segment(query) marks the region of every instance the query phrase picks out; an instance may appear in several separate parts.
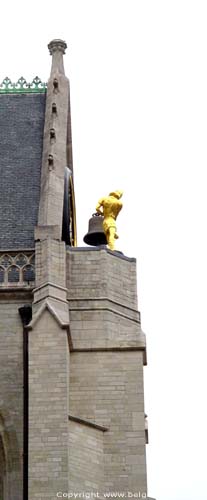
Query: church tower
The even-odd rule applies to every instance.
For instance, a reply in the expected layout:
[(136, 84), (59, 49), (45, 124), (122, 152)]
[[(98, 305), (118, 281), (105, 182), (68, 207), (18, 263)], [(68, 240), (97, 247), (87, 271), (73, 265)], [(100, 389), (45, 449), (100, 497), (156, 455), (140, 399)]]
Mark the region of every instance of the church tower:
[(14, 85), (7, 77), (0, 86), (0, 132), (1, 136), (0, 163), (0, 429), (0, 500), (53, 500), (57, 498), (95, 498), (109, 498), (116, 493), (125, 493), (133, 498), (147, 498), (146, 457), (147, 427), (144, 404), (143, 367), (146, 363), (146, 343), (137, 306), (136, 261), (103, 245), (77, 247), (75, 201), (74, 194), (69, 83), (64, 71), (63, 57), (67, 47), (63, 40), (53, 40), (48, 46), (52, 59), (51, 73), (47, 85), (42, 83), (37, 76), (30, 85), (22, 78)]

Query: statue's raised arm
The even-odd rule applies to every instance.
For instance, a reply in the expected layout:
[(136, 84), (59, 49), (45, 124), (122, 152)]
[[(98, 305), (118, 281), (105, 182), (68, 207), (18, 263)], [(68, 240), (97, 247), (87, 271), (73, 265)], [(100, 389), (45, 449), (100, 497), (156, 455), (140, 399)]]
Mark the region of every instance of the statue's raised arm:
[(103, 207), (103, 202), (104, 198), (103, 198), (99, 200), (97, 205), (96, 207), (96, 211), (98, 215), (102, 215), (103, 217), (103, 210), (101, 210), (102, 205)]
[(121, 191), (114, 191), (109, 194), (109, 196), (100, 199), (97, 204), (96, 209), (97, 214), (102, 215), (104, 218), (103, 223), (103, 227), (106, 237), (108, 245), (111, 250), (115, 250), (115, 239), (118, 239), (118, 235), (116, 231), (116, 224), (115, 222), (118, 215), (123, 206), (120, 200), (122, 196), (123, 192)]

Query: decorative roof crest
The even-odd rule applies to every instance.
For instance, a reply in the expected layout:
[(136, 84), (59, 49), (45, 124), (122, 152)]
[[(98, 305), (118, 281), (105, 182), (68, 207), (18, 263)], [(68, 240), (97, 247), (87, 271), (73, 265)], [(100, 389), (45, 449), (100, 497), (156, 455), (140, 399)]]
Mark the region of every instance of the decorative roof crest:
[(32, 81), (31, 83), (27, 83), (24, 77), (20, 77), (18, 81), (16, 83), (12, 83), (12, 82), (7, 76), (0, 85), (0, 94), (17, 93), (42, 93), (46, 92), (47, 88), (47, 84), (42, 82), (38, 76), (36, 76)]

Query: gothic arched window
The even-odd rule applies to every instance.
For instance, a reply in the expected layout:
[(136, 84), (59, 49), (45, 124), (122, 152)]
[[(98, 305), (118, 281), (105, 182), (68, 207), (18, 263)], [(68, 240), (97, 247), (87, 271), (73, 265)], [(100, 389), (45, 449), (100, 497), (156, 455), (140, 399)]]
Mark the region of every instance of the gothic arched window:
[(26, 265), (23, 269), (23, 281), (25, 282), (29, 282), (27, 283), (35, 281), (35, 276), (34, 267), (31, 265)]
[(8, 282), (13, 283), (19, 282), (19, 268), (17, 266), (13, 265), (8, 269)]
[(4, 283), (4, 268), (2, 267), (0, 267), (0, 283)]

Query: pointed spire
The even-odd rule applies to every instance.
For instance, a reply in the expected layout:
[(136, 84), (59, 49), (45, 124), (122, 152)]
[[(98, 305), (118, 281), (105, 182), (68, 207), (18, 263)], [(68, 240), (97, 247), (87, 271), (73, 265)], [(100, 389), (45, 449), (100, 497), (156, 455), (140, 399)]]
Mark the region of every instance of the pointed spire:
[[(64, 72), (63, 55), (67, 46), (65, 42), (56, 38), (47, 45), (52, 56), (52, 64), (51, 73), (47, 87), (44, 133), (41, 176), (41, 190), (39, 206), (38, 226), (44, 226), (43, 232), (49, 234), (53, 234), (55, 239), (61, 240), (62, 234), (63, 207), (64, 193), (64, 178), (67, 156), (67, 138), (69, 106), (69, 81)], [(39, 228), (35, 234), (35, 239), (40, 239)], [(54, 225), (53, 229), (48, 227)]]
[(64, 69), (63, 56), (67, 47), (67, 43), (62, 40), (58, 39), (54, 39), (48, 44), (48, 48), (50, 53), (52, 56), (52, 62), (51, 75), (57, 72), (58, 72), (64, 75), (65, 74)]

